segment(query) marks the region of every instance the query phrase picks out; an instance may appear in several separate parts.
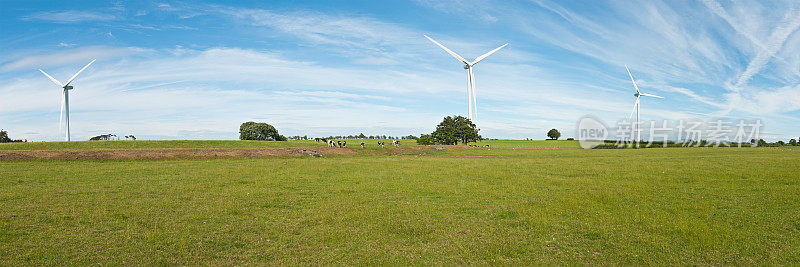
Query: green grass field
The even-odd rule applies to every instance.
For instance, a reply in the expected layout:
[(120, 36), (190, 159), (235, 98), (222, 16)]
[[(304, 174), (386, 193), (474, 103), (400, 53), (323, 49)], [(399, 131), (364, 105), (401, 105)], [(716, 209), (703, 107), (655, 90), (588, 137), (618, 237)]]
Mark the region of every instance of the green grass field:
[[(145, 140), (137, 141), (124, 141), (94, 141), (72, 142), (41, 142), (19, 143), (0, 143), (0, 151), (15, 150), (94, 150), (117, 149), (206, 149), (214, 148), (223, 149), (279, 148), (286, 148), (305, 147), (309, 148), (320, 147), (328, 147), (323, 143), (318, 143), (312, 140), (308, 141), (298, 141), (276, 142), (254, 141), (209, 140), (149, 141)], [(471, 143), (481, 146), (486, 145), (493, 147), (511, 148), (516, 147), (528, 147), (553, 148), (557, 147), (570, 148), (579, 148), (578, 142), (562, 140), (555, 141), (535, 140), (528, 141), (522, 140), (487, 140), (475, 143)], [(365, 142), (368, 148), (376, 148), (378, 140), (383, 142), (390, 147), (392, 139), (351, 139), (346, 140), (350, 148), (358, 148), (361, 142)], [(401, 146), (416, 145), (415, 140), (400, 140)]]
[[(572, 149), (498, 149), (444, 150), (424, 155), (388, 155), (286, 158), (135, 161), (38, 161), (0, 162), (0, 265), (123, 264), (213, 265), (254, 264), (472, 264), (793, 265), (800, 264), (800, 150), (777, 148), (671, 148), (663, 149), (592, 150)], [(319, 145), (312, 142), (169, 141), (124, 142), (98, 142), (3, 144), (1, 150), (189, 148), (253, 148), (277, 146), (305, 147)], [(512, 148), (517, 142), (505, 141)]]

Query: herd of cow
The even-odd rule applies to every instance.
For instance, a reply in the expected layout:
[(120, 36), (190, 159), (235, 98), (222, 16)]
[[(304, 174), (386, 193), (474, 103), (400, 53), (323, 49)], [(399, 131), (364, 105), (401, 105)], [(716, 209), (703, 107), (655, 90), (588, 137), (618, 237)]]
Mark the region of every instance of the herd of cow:
[[(347, 145), (347, 141), (339, 141), (329, 140), (325, 138), (315, 138), (315, 142), (320, 142), (327, 143), (329, 147), (336, 147), (345, 148)], [(399, 147), (399, 141), (393, 139), (392, 144), (392, 145), (396, 147)], [(380, 142), (377, 142), (378, 147), (383, 147), (385, 146), (385, 142), (378, 141)], [(366, 143), (365, 142), (361, 142), (360, 147), (361, 145), (361, 149), (366, 147)]]

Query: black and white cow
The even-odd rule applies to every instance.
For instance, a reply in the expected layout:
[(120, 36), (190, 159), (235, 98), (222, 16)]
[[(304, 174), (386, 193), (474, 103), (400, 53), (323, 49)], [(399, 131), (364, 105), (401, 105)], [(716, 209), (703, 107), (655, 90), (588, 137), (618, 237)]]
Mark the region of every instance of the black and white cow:
[(365, 147), (365, 142), (361, 142), (360, 144), (362, 149), (366, 148)]
[(392, 143), (393, 146), (398, 147), (399, 147), (400, 143), (399, 141), (395, 140), (393, 140)]

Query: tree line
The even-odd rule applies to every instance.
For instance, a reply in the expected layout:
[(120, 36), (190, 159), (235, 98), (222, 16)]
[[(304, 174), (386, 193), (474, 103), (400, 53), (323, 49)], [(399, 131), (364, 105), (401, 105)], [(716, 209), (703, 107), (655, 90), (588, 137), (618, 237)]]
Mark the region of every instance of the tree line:
[(27, 140), (23, 140), (17, 139), (15, 140), (10, 138), (8, 135), (7, 131), (3, 130), (0, 130), (0, 143), (22, 142), (27, 142)]
[[(275, 127), (267, 123), (259, 123), (251, 121), (240, 124), (239, 132), (240, 134), (239, 140), (253, 140), (276, 141), (299, 140), (313, 140), (314, 138), (306, 135), (302, 136), (297, 135), (288, 137), (281, 135)], [(368, 136), (363, 133), (356, 135), (343, 135), (323, 137), (318, 138), (333, 139), (411, 139), (415, 140), (419, 138), (413, 135), (403, 136), (377, 135), (372, 135)]]

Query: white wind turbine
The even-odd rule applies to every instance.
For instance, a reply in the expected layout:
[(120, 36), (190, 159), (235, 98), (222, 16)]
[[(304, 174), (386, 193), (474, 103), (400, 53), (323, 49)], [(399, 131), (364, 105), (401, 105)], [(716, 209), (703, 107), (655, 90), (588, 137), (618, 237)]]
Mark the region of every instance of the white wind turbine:
[(469, 62), (459, 55), (455, 53), (436, 41), (426, 35), (423, 35), (428, 39), (443, 49), (458, 60), (465, 64), (464, 67), (468, 72), (468, 86), (467, 90), (469, 114), (469, 119), (473, 121), (473, 110), (476, 118), (477, 116), (477, 111), (476, 88), (474, 74), (473, 69), (474, 65), (487, 57), (495, 52), (508, 45), (507, 43), (476, 58), (473, 62)]
[(66, 134), (65, 140), (70, 141), (69, 111), (69, 96), (68, 91), (73, 89), (73, 86), (70, 86), (70, 83), (83, 71), (96, 60), (92, 60), (90, 63), (85, 66), (70, 78), (64, 85), (41, 69), (39, 69), (42, 73), (55, 83), (61, 87), (63, 91), (62, 94), (62, 99), (59, 118), (59, 129), (61, 129), (62, 121), (62, 117), (65, 118), (66, 126)]
[(636, 142), (637, 147), (641, 139), (641, 128), (639, 123), (640, 113), (640, 96), (645, 96), (659, 98), (664, 98), (656, 95), (641, 93), (632, 76), (626, 64), (625, 67), (630, 77), (636, 92), (634, 95), (636, 99), (634, 107), (629, 117), (630, 120), (635, 112), (637, 116), (635, 127), (637, 131)]

